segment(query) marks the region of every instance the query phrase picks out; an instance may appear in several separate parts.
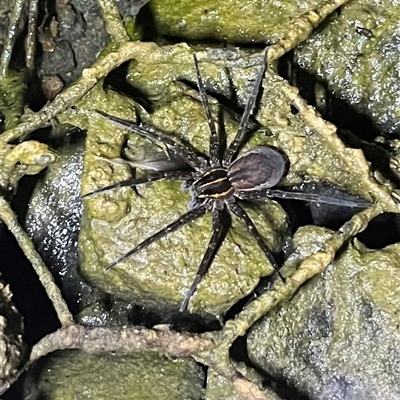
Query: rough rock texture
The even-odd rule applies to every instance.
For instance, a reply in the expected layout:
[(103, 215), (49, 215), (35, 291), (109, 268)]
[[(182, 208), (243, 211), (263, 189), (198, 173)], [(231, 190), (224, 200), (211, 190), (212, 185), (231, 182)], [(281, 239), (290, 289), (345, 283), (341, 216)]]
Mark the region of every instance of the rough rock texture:
[(200, 367), (193, 361), (187, 360), (174, 360), (152, 353), (143, 353), (131, 355), (113, 354), (87, 354), (77, 351), (64, 351), (55, 353), (42, 359), (30, 370), (25, 382), (25, 396), (30, 395), (29, 399), (36, 400), (46, 398), (46, 400), (101, 399), (119, 400), (117, 399), (136, 400), (160, 399), (177, 400), (201, 400), (203, 391), (204, 374)]
[[(230, 382), (225, 378), (217, 374), (212, 369), (208, 369), (207, 378), (206, 395), (207, 400), (242, 400), (242, 396), (235, 390)], [(244, 366), (235, 365), (241, 373), (253, 382), (257, 382), (262, 387), (262, 379), (255, 371), (250, 368)], [(264, 394), (267, 396), (268, 400), (283, 400), (272, 389), (268, 388), (264, 388)]]
[[(369, 250), (356, 240), (345, 248), (326, 272), (310, 281), (289, 301), (270, 313), (253, 328), (248, 337), (248, 349), (250, 357), (256, 364), (273, 376), (280, 376), (301, 392), (309, 394), (311, 399), (329, 400), (370, 399), (392, 400), (400, 398), (400, 387), (398, 378), (400, 371), (400, 341), (398, 316), (400, 309), (400, 293), (399, 244), (390, 245), (381, 250)], [(290, 259), (295, 265), (297, 257), (310, 254), (317, 248), (323, 249), (325, 239), (329, 237), (329, 231), (320, 228), (320, 235), (315, 237), (310, 228), (304, 226), (295, 236), (296, 251)]]
[(216, 2), (212, 0), (180, 0), (169, 3), (158, 0), (152, 0), (149, 5), (156, 29), (159, 34), (169, 37), (175, 37), (198, 41), (225, 41), (236, 43), (274, 43), (290, 30), (293, 18), (298, 16), (305, 12), (316, 8), (325, 2), (320, 0), (302, 1), (296, 0), (283, 2), (254, 0), (245, 2), (238, 0), (223, 2)]
[[(42, 46), (44, 50), (38, 71), (40, 77), (57, 74), (65, 84), (69, 84), (77, 78), (78, 78), (84, 68), (90, 65), (96, 58), (98, 54), (103, 48), (108, 38), (101, 12), (97, 2), (93, 0), (87, 0), (83, 2), (76, 0), (69, 2), (59, 2), (57, 5), (57, 14), (49, 16), (45, 26), (49, 28), (41, 35)], [(55, 28), (54, 33), (50, 27), (51, 17)]]
[(400, 54), (398, 50), (400, 42), (400, 3), (396, 0), (359, 0), (350, 2), (341, 8), (340, 15), (332, 18), (324, 28), (317, 30), (313, 36), (296, 48), (295, 53), (298, 64), (302, 67), (315, 74), (326, 83), (329, 89), (333, 91), (336, 96), (344, 100), (359, 112), (369, 117), (379, 129), (398, 135), (400, 131), (400, 102), (398, 94), (400, 90), (400, 79), (398, 71), (398, 66), (400, 62)]

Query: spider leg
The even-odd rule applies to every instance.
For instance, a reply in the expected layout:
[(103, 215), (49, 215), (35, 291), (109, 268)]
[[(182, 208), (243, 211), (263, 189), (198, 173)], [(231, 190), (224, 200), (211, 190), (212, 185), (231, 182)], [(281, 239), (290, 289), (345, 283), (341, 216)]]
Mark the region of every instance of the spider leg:
[(188, 146), (177, 142), (172, 138), (148, 126), (145, 127), (137, 125), (133, 122), (110, 115), (100, 110), (94, 110), (98, 113), (110, 121), (126, 128), (144, 138), (158, 144), (160, 142), (168, 146), (189, 165), (196, 170), (202, 170), (203, 164), (196, 153)]
[(105, 270), (109, 270), (119, 263), (120, 263), (127, 259), (134, 254), (147, 247), (156, 241), (173, 232), (178, 229), (184, 225), (193, 221), (204, 215), (208, 209), (204, 206), (203, 205), (184, 214), (175, 221), (140, 243), (135, 247), (124, 255), (120, 257), (105, 268)]
[(192, 174), (190, 172), (176, 171), (166, 171), (164, 172), (160, 172), (147, 175), (142, 177), (129, 179), (107, 186), (97, 189), (80, 197), (85, 198), (96, 194), (108, 191), (114, 189), (124, 187), (133, 186), (149, 182), (165, 179), (182, 180), (186, 180), (192, 178)]
[(189, 302), (196, 290), (198, 285), (207, 272), (213, 260), (217, 253), (220, 246), (221, 245), (226, 234), (226, 228), (223, 222), (223, 211), (215, 208), (213, 211), (213, 220), (212, 225), (213, 233), (207, 248), (195, 277), (194, 281), (189, 289), (186, 293), (184, 299), (181, 304), (179, 311), (184, 312), (187, 308)]
[(247, 126), (250, 116), (254, 109), (255, 104), (259, 93), (259, 89), (265, 73), (267, 67), (268, 57), (268, 46), (265, 51), (261, 67), (258, 74), (256, 81), (247, 101), (244, 112), (240, 121), (238, 132), (226, 151), (224, 158), (224, 164), (229, 165), (236, 154), (240, 145), (244, 138), (247, 130)]
[(247, 200), (255, 200), (269, 198), (276, 198), (297, 200), (311, 202), (328, 204), (352, 208), (355, 207), (363, 207), (365, 208), (371, 205), (370, 203), (365, 200), (360, 198), (352, 200), (340, 199), (328, 196), (313, 193), (309, 193), (293, 192), (277, 189), (267, 189), (262, 191), (254, 192), (239, 192), (238, 195), (239, 198)]
[(214, 118), (213, 118), (208, 99), (205, 86), (202, 79), (200, 72), (197, 58), (195, 54), (193, 54), (194, 61), (198, 84), (199, 91), (201, 99), (202, 105), (205, 111), (210, 132), (210, 138), (209, 153), (211, 166), (221, 166), (219, 150), (220, 152), (220, 143), (218, 131), (217, 131)]
[(285, 281), (279, 270), (279, 266), (268, 248), (264, 240), (258, 231), (255, 225), (251, 219), (242, 207), (233, 201), (228, 203), (228, 206), (232, 213), (236, 215), (246, 226), (251, 235), (253, 236), (260, 248), (271, 264), (281, 279)]

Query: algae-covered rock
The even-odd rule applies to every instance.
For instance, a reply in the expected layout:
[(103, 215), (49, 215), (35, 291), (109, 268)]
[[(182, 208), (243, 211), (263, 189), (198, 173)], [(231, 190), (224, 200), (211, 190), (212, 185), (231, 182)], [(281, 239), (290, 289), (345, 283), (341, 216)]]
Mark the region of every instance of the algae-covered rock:
[[(391, 245), (379, 250), (369, 250), (356, 240), (338, 255), (335, 262), (323, 273), (307, 283), (291, 300), (271, 312), (252, 329), (248, 337), (248, 347), (250, 358), (259, 366), (273, 376), (282, 378), (299, 391), (309, 395), (311, 399), (398, 399), (400, 395), (399, 379), (400, 365), (398, 358), (400, 347), (398, 324), (398, 315), (400, 308), (400, 279), (399, 258), (400, 244)], [(329, 230), (304, 227), (295, 234), (296, 251), (288, 262), (293, 264), (318, 250), (323, 250), (325, 241), (331, 234)]]
[(344, 100), (358, 111), (372, 119), (379, 129), (398, 134), (400, 130), (400, 105), (399, 100), (400, 80), (398, 72), (398, 67), (400, 60), (399, 46), (400, 28), (400, 9), (397, 3), (390, 0), (385, 0), (378, 2), (374, 0), (359, 0), (350, 2), (341, 8), (340, 15), (332, 18), (326, 26), (317, 32), (295, 50), (296, 59), (300, 66), (314, 73), (326, 83), (336, 96)]
[(171, 359), (149, 352), (127, 355), (107, 353), (97, 354), (88, 354), (77, 351), (58, 351), (42, 359), (31, 368), (25, 380), (25, 396), (32, 400), (46, 399), (51, 400), (95, 399), (102, 400), (124, 399), (129, 400), (183, 400), (202, 400), (204, 372), (194, 361), (188, 360)]
[[(307, 124), (301, 113), (295, 113), (285, 93), (296, 90), (276, 74), (267, 73), (263, 83), (263, 90), (255, 119), (261, 126), (258, 131), (263, 134), (262, 143), (274, 146), (282, 150), (289, 159), (290, 167), (287, 175), (279, 186), (293, 185), (305, 182), (327, 182), (353, 194), (369, 198), (367, 178), (369, 171), (361, 153), (353, 149), (339, 148), (332, 138), (326, 138)], [(244, 51), (236, 49), (218, 49), (208, 48), (196, 52), (204, 82), (208, 92), (223, 98), (223, 104), (230, 104), (235, 110), (244, 108), (262, 60), (262, 52)], [(192, 97), (199, 96), (181, 85), (176, 85), (176, 81), (189, 81), (195, 84), (196, 78), (192, 56), (193, 51), (184, 44), (161, 48), (150, 60), (144, 58), (137, 58), (132, 62), (128, 72), (128, 81), (152, 102), (172, 101), (183, 91)], [(196, 118), (185, 112), (185, 118), (179, 119), (172, 114), (173, 120), (168, 119), (167, 111), (152, 116), (151, 122), (158, 128), (171, 134), (175, 132), (185, 135), (188, 129), (200, 129), (189, 126), (187, 120)], [(199, 134), (194, 134), (193, 144), (201, 149), (206, 145)], [(234, 119), (240, 118), (240, 113), (230, 113)], [(203, 111), (198, 107), (198, 114), (202, 116)], [(207, 129), (205, 121), (201, 124)]]
[(253, 43), (257, 41), (261, 43), (276, 42), (292, 28), (292, 23), (294, 18), (310, 10), (315, 9), (324, 2), (320, 0), (300, 1), (288, 1), (282, 2), (255, 0), (251, 1), (229, 0), (222, 2), (217, 2), (210, 0), (175, 0), (167, 3), (160, 0), (153, 0), (149, 3), (157, 33), (169, 37), (185, 38), (185, 40), (210, 41), (226, 41), (240, 43)]
[[(212, 369), (208, 369), (207, 376), (207, 381), (206, 392), (207, 400), (242, 400), (243, 398), (228, 380), (224, 377), (218, 374)], [(238, 370), (252, 382), (256, 382), (261, 388), (262, 384), (262, 381), (255, 371), (250, 368), (243, 365), (239, 365), (236, 363), (235, 367), (238, 367)], [(265, 395), (268, 400), (281, 400), (281, 398), (269, 388), (264, 388), (263, 390)]]
[(10, 71), (7, 76), (3, 76), (0, 80), (0, 122), (5, 119), (5, 128), (7, 129), (15, 127), (18, 123), (23, 111), (23, 107), (24, 93), (26, 89), (26, 84), (24, 74)]

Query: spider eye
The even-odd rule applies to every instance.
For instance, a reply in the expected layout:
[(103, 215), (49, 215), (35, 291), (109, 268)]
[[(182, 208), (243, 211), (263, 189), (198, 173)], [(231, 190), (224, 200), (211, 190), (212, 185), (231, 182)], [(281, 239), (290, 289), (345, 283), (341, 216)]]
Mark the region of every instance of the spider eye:
[(259, 190), (272, 187), (279, 183), (285, 173), (287, 160), (283, 154), (277, 150), (273, 148), (265, 146), (259, 146), (245, 152), (234, 161), (229, 168), (228, 173), (228, 177), (232, 186), (238, 190)]

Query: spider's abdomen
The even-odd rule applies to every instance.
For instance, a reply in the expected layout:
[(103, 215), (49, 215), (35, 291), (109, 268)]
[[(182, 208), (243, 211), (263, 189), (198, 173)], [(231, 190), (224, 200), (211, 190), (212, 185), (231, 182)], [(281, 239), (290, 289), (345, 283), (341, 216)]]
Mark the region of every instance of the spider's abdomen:
[(233, 194), (234, 189), (228, 179), (227, 173), (227, 169), (219, 167), (210, 169), (206, 172), (194, 183), (194, 187), (197, 195), (200, 198), (222, 199), (227, 197)]
[(277, 150), (271, 147), (265, 146), (258, 146), (241, 154), (229, 167), (227, 175), (231, 184), (236, 190), (249, 191), (270, 188), (278, 184), (284, 175), (287, 162), (286, 158)]

